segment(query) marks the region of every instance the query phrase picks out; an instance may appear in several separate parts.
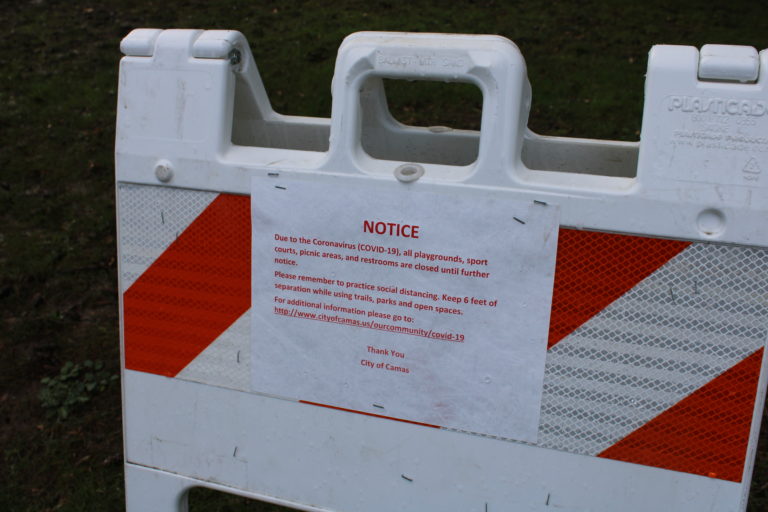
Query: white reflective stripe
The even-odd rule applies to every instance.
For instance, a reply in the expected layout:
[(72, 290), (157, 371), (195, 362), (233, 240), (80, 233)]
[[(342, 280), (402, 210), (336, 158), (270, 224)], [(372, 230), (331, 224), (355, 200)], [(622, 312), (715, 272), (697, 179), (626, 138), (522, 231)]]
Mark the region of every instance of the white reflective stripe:
[(250, 310), (248, 310), (178, 374), (177, 378), (243, 391), (250, 391), (250, 339), (249, 335), (251, 325), (250, 316)]
[(205, 209), (217, 197), (218, 193), (163, 187), (123, 184), (119, 184), (117, 194), (120, 211), (119, 220), (120, 253), (121, 263), (121, 292), (125, 292), (135, 281)]
[(596, 455), (632, 432), (736, 364), (763, 345), (766, 335), (768, 274), (759, 270), (768, 266), (768, 250), (706, 244), (693, 244), (556, 345), (548, 353), (538, 446), (591, 455)]

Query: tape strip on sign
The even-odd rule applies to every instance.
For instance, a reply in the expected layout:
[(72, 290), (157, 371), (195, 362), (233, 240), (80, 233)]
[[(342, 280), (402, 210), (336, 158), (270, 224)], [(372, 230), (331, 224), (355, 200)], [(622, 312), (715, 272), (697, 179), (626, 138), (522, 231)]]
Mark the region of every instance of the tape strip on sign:
[[(766, 338), (768, 274), (760, 270), (768, 265), (768, 253), (765, 249), (673, 241), (560, 228), (549, 339), (552, 345), (547, 354), (537, 446), (575, 453), (612, 458), (738, 482), (744, 469), (745, 449), (735, 440), (744, 438), (751, 417), (759, 368), (755, 363)], [(250, 392), (250, 198), (171, 188), (119, 184), (121, 273), (124, 296), (126, 367)], [(232, 289), (238, 289), (239, 304), (202, 337), (194, 322), (157, 313), (178, 309), (180, 297), (222, 280), (208, 274), (208, 266), (193, 266), (173, 255), (182, 249), (195, 254), (227, 255), (232, 277)], [(734, 372), (738, 372), (740, 405), (732, 408), (728, 400), (706, 399), (693, 416), (667, 411), (689, 411), (686, 399), (713, 396), (705, 392)], [(683, 464), (658, 454), (675, 452), (675, 432), (695, 432), (695, 427), (712, 432), (733, 432), (732, 439), (703, 434), (702, 448), (687, 453)], [(186, 301), (184, 318), (198, 320), (208, 313), (210, 300)], [(186, 269), (186, 279), (165, 279), (176, 264)], [(629, 284), (618, 284), (624, 268), (633, 268)], [(214, 236), (199, 236), (205, 226), (219, 223)], [(145, 314), (153, 321), (153, 335), (146, 330)], [(708, 453), (728, 454), (712, 461)], [(656, 418), (665, 428), (651, 427)], [(225, 199), (208, 210), (217, 198)]]

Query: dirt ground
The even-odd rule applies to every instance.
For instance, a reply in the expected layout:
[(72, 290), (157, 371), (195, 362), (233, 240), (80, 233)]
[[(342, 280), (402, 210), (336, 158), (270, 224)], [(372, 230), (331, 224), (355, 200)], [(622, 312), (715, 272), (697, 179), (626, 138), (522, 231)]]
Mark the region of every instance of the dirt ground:
[[(113, 159), (119, 42), (132, 28), (223, 28), (243, 31), (251, 45), (275, 110), (283, 113), (326, 117), (330, 115), (330, 85), (336, 50), (344, 36), (359, 30), (386, 30), (500, 34), (516, 42), (526, 59), (534, 94), (530, 127), (542, 134), (625, 140), (639, 139), (647, 52), (653, 44), (740, 44), (768, 48), (765, 11), (760, 2), (733, 1), (706, 5), (695, 1), (599, 2), (509, 2), (365, 1), (305, 2), (99, 1), (30, 0), (4, 3), (0, 24), (0, 447), (0, 511), (73, 511), (123, 509), (120, 391), (114, 376), (119, 374)], [(407, 123), (478, 128), (480, 103), (476, 94), (448, 89), (396, 90), (391, 93), (396, 118)], [(749, 511), (768, 511), (768, 446), (764, 427), (754, 474)], [(280, 508), (195, 490), (191, 499), (191, 510), (276, 510)]]

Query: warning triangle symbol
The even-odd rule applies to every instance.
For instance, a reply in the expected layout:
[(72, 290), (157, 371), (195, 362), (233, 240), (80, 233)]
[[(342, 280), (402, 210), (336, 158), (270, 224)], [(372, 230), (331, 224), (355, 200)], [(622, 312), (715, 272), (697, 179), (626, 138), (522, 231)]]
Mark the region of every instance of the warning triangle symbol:
[(749, 174), (754, 174), (756, 175), (761, 173), (761, 169), (758, 164), (755, 158), (751, 158), (744, 167), (742, 172)]

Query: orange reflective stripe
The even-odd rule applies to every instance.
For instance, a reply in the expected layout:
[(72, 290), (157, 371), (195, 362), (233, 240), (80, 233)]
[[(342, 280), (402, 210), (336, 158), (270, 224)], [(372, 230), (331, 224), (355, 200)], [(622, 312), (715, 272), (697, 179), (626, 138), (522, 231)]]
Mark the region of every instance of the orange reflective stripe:
[(740, 483), (742, 477), (763, 353), (762, 348), (757, 351), (600, 454), (601, 457), (712, 477)]
[(560, 228), (559, 235), (548, 345), (549, 349), (632, 288), (691, 244), (687, 242)]
[(223, 194), (218, 196), (136, 281), (123, 295), (124, 322), (125, 365), (128, 369), (174, 377), (223, 332), (250, 308), (251, 298), (250, 276), (251, 272), (250, 197)]

